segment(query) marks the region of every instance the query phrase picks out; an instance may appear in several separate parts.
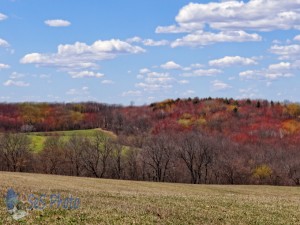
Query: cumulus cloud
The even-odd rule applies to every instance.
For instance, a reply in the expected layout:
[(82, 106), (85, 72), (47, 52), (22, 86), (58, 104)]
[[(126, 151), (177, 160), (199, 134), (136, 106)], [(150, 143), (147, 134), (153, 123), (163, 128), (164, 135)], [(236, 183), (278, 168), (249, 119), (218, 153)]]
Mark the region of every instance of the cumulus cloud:
[(196, 3), (191, 3), (185, 6), (181, 9), (176, 17), (176, 21), (180, 27), (188, 26), (189, 24), (201, 26), (209, 25), (211, 28), (219, 30), (239, 30), (241, 29), (265, 31), (269, 31), (277, 29), (283, 30), (292, 29), (299, 29), (300, 17), (300, 0), (271, 1), (269, 0), (251, 0), (247, 2), (241, 1), (232, 1), (212, 2), (204, 4)]
[(181, 8), (175, 19), (175, 24), (164, 26), (158, 26), (155, 31), (157, 33), (189, 33), (171, 43), (171, 47), (185, 46), (189, 46), (193, 47), (206, 45), (221, 42), (238, 42), (261, 41), (262, 37), (256, 33), (252, 33), (253, 31), (260, 32), (266, 32), (276, 30), (290, 30), (295, 29), (300, 30), (300, 0), (288, 0), (282, 1), (276, 0), (272, 1), (268, 0), (250, 0), (248, 1), (224, 0), (219, 2), (199, 3), (190, 3)]
[(53, 20), (48, 20), (44, 21), (45, 24), (51, 27), (66, 27), (71, 25), (71, 23), (69, 21), (60, 19), (57, 19)]
[(24, 77), (25, 75), (21, 73), (16, 72), (12, 72), (10, 76), (8, 77), (11, 79), (18, 79)]
[(296, 35), (298, 36), (295, 36), (293, 40), (298, 41), (300, 41), (300, 35)]
[(132, 96), (141, 96), (142, 92), (137, 90), (137, 91), (130, 90), (130, 91), (123, 92), (122, 95), (123, 97)]
[(155, 31), (157, 33), (175, 33), (173, 34), (180, 33), (189, 33), (194, 31), (195, 30), (202, 30), (204, 28), (203, 25), (193, 24), (195, 25), (191, 24), (185, 25), (186, 24), (181, 24), (181, 26), (172, 25), (168, 26), (158, 26)]
[(148, 73), (151, 71), (147, 68), (143, 68), (141, 69), (140, 69), (139, 73), (143, 74)]
[(239, 93), (242, 94), (236, 98), (238, 98), (242, 99), (249, 98), (253, 98), (257, 96), (258, 94), (258, 90), (250, 87), (250, 88), (239, 89)]
[(169, 44), (169, 41), (165, 40), (155, 41), (151, 39), (147, 39), (143, 41), (143, 44), (146, 46), (165, 46)]
[(11, 68), (10, 67), (10, 66), (6, 64), (0, 63), (0, 70), (5, 69)]
[(242, 56), (226, 56), (223, 58), (217, 59), (209, 61), (209, 65), (211, 66), (222, 67), (226, 67), (240, 65), (246, 66), (250, 65), (254, 65), (258, 63), (254, 60), (255, 59), (240, 57)]
[(9, 43), (5, 40), (0, 38), (0, 47), (9, 47)]
[(241, 31), (224, 31), (217, 33), (198, 31), (187, 35), (181, 38), (177, 39), (173, 42), (171, 43), (171, 47), (188, 46), (194, 47), (201, 46), (209, 45), (211, 44), (223, 42), (244, 42), (259, 41), (263, 40), (261, 36), (257, 34), (250, 34), (244, 31), (240, 30)]
[(267, 68), (259, 70), (250, 70), (244, 71), (239, 73), (240, 78), (244, 79), (265, 80), (267, 81), (271, 80), (275, 80), (281, 78), (288, 78), (294, 76), (293, 72), (293, 68), (294, 69), (292, 64), (288, 62), (281, 62), (277, 64), (272, 64)]
[(210, 76), (214, 76), (219, 74), (223, 72), (222, 71), (217, 69), (197, 69), (199, 70), (195, 70), (189, 73), (185, 73), (180, 76), (187, 77), (197, 77)]
[(273, 64), (269, 65), (269, 70), (276, 71), (288, 71), (292, 69), (292, 66), (290, 62), (281, 62), (277, 64)]
[(186, 84), (190, 83), (189, 80), (179, 80), (178, 83), (181, 84)]
[(0, 13), (0, 21), (3, 20), (7, 19), (7, 16), (4, 14)]
[(182, 93), (183, 96), (189, 96), (189, 97), (193, 95), (195, 95), (196, 92), (193, 90), (188, 90)]
[(89, 94), (89, 88), (86, 86), (84, 86), (78, 89), (74, 88), (70, 89), (65, 93), (68, 95), (85, 95)]
[(87, 77), (92, 78), (90, 77), (100, 78), (104, 76), (104, 74), (95, 72), (94, 71), (90, 71), (84, 70), (86, 71), (74, 72), (69, 72), (69, 74), (70, 74), (72, 78), (85, 78)]
[(5, 86), (13, 86), (22, 87), (26, 87), (30, 85), (30, 84), (23, 81), (8, 80), (2, 84)]
[(141, 78), (143, 79), (143, 81), (135, 84), (136, 87), (141, 88), (145, 91), (151, 92), (156, 91), (161, 91), (172, 88), (174, 86), (172, 85), (175, 80), (173, 77), (171, 77), (169, 73), (150, 72), (145, 74), (145, 77)]
[(113, 84), (115, 83), (111, 80), (104, 80), (100, 83), (105, 84)]
[(70, 89), (65, 93), (68, 95), (73, 95), (77, 94), (77, 90), (75, 89)]
[(215, 91), (221, 91), (226, 90), (232, 88), (231, 86), (223, 82), (218, 80), (215, 80), (211, 82), (212, 86), (212, 89)]
[(178, 64), (173, 61), (170, 61), (166, 62), (167, 63), (161, 65), (160, 67), (167, 70), (181, 69), (182, 67)]
[(95, 42), (91, 45), (87, 45), (86, 43), (77, 42), (72, 45), (67, 44), (58, 46), (57, 53), (49, 54), (35, 53), (31, 53), (24, 56), (20, 61), (23, 64), (34, 64), (40, 66), (52, 67), (56, 67), (62, 69), (80, 69), (93, 68), (97, 67), (97, 62), (103, 60), (112, 59), (122, 54), (136, 54), (145, 52), (145, 50), (139, 46), (135, 46), (123, 41), (116, 39), (109, 40), (104, 40), (106, 41), (99, 40)]
[(257, 77), (258, 72), (253, 70), (249, 70), (241, 72), (240, 71), (239, 75), (241, 78), (246, 79), (255, 79), (256, 75)]
[(300, 45), (294, 44), (292, 45), (284, 45), (286, 46), (280, 45), (275, 45), (271, 47), (270, 52), (272, 52), (274, 54), (278, 55), (280, 60), (284, 60), (291, 59), (300, 58), (299, 56), (300, 54)]
[(142, 39), (141, 37), (135, 36), (135, 37), (127, 39), (126, 41), (129, 43), (140, 43), (146, 46), (164, 46), (169, 45), (169, 41), (165, 40), (162, 40), (156, 41), (152, 39)]

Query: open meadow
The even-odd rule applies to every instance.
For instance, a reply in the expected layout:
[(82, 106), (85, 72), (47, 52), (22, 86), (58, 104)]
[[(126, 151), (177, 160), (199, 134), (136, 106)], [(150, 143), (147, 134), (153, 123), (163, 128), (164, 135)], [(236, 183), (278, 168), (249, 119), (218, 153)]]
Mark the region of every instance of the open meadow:
[(35, 132), (27, 133), (27, 134), (30, 139), (31, 143), (31, 147), (34, 152), (39, 152), (43, 150), (44, 145), (45, 141), (48, 137), (59, 136), (65, 142), (69, 141), (70, 138), (75, 135), (78, 136), (90, 138), (98, 132), (100, 132), (112, 138), (113, 138), (117, 137), (112, 132), (106, 131), (99, 128), (95, 128), (97, 129), (78, 130), (62, 131), (40, 132)]
[[(0, 189), (1, 193), (0, 210), (0, 224), (109, 224), (210, 224), (215, 225), (222, 224), (257, 224), (261, 225), (280, 224), (300, 224), (300, 187), (262, 186), (229, 186), (180, 184), (145, 182), (100, 179), (21, 173), (0, 172)], [(45, 193), (48, 200), (51, 194), (61, 193), (62, 198), (71, 195), (80, 198), (80, 208), (71, 210), (50, 208), (50, 203), (45, 201), (45, 209), (28, 211), (28, 215), (21, 220), (15, 222), (7, 211), (4, 198), (8, 188), (12, 188), (22, 196), (33, 194), (37, 197)], [(25, 203), (26, 208), (30, 206)]]

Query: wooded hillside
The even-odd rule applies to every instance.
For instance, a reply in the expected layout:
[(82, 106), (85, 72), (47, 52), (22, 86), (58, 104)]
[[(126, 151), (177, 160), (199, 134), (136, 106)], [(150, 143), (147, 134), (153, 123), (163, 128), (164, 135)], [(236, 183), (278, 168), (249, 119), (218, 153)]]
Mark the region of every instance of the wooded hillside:
[[(201, 183), (262, 184), (300, 185), (300, 105), (275, 102), (269, 102), (265, 100), (203, 99), (187, 99), (167, 100), (146, 106), (129, 106), (109, 105), (91, 102), (83, 103), (28, 103), (14, 104), (4, 103), (0, 104), (0, 125), (1, 137), (0, 170), (36, 172), (81, 176), (104, 177), (124, 179)], [(66, 141), (59, 135), (53, 135), (47, 138), (42, 151), (38, 153), (32, 153), (30, 140), (25, 133), (86, 129), (101, 128), (115, 133), (118, 138), (113, 138), (100, 134), (96, 134), (91, 138), (74, 136)]]

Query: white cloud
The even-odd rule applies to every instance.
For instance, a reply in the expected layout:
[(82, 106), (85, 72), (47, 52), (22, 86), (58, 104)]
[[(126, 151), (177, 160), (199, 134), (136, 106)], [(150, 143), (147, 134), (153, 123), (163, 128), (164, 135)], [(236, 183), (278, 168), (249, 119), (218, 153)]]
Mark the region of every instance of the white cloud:
[(5, 40), (0, 38), (0, 47), (9, 47), (9, 43)]
[(30, 85), (30, 84), (23, 81), (8, 80), (2, 84), (5, 86), (13, 86), (22, 87), (26, 87)]
[(16, 72), (12, 72), (14, 73), (10, 73), (12, 74), (8, 77), (11, 79), (18, 79), (23, 77), (26, 75)]
[(148, 73), (151, 71), (147, 68), (142, 68), (144, 69), (140, 69), (139, 73), (143, 74)]
[(0, 13), (0, 21), (3, 20), (7, 19), (7, 16), (4, 14)]
[(53, 20), (48, 20), (44, 21), (45, 24), (51, 27), (66, 27), (71, 25), (71, 23), (69, 21), (60, 19), (57, 19)]
[(215, 80), (211, 82), (212, 85), (212, 89), (216, 91), (221, 91), (226, 90), (232, 88), (231, 86), (223, 82), (218, 80)]
[(26, 64), (35, 64), (41, 66), (53, 67), (57, 67), (61, 69), (80, 69), (93, 68), (97, 67), (97, 62), (108, 59), (112, 59), (122, 54), (136, 54), (141, 53), (146, 51), (140, 47), (132, 45), (126, 42), (116, 39), (112, 39), (110, 40), (104, 40), (106, 41), (99, 40), (95, 42), (91, 45), (87, 45), (86, 43), (77, 42), (72, 45), (58, 45), (57, 53), (51, 54), (32, 53), (25, 55), (20, 61), (21, 63)]
[(206, 32), (202, 31), (198, 31), (187, 35), (182, 38), (177, 39), (173, 42), (171, 43), (171, 47), (188, 46), (195, 47), (208, 45), (220, 42), (244, 42), (257, 41), (261, 41), (262, 37), (257, 34), (250, 34), (240, 30), (241, 31), (222, 31), (218, 33)]
[(69, 72), (69, 74), (70, 74), (72, 78), (89, 78), (93, 77), (96, 78), (100, 78), (104, 76), (104, 74), (91, 71), (90, 71), (84, 70), (86, 71), (74, 72)]
[(184, 24), (182, 24), (182, 26), (171, 25), (169, 26), (158, 26), (155, 31), (157, 33), (188, 33), (193, 31), (194, 30), (200, 30), (204, 27), (202, 25), (196, 26), (184, 26)]
[(265, 73), (265, 77), (268, 79), (273, 80), (280, 78), (287, 78), (295, 76), (291, 73), (276, 72), (268, 71), (269, 72)]
[(75, 89), (70, 89), (65, 93), (68, 95), (73, 95), (77, 94), (77, 90)]
[(197, 63), (193, 64), (191, 64), (191, 67), (194, 68), (203, 68), (204, 66), (204, 65)]
[(68, 90), (66, 93), (68, 95), (79, 95), (77, 96), (83, 95), (87, 95), (89, 94), (89, 90), (88, 92), (89, 88), (86, 86), (81, 87), (83, 88), (77, 89), (73, 88)]
[(225, 67), (239, 65), (247, 66), (248, 65), (254, 65), (258, 63), (254, 60), (255, 59), (240, 57), (242, 56), (226, 56), (223, 58), (217, 59), (209, 61), (209, 65), (212, 66), (221, 67)]
[(164, 46), (169, 45), (169, 41), (165, 40), (162, 40), (156, 41), (152, 39), (143, 39), (140, 37), (136, 36), (131, 38), (130, 38), (126, 40), (129, 43), (141, 43), (146, 46)]
[(198, 69), (200, 70), (195, 70), (190, 73), (185, 73), (180, 76), (187, 77), (197, 77), (208, 76), (212, 76), (222, 73), (222, 71), (217, 69), (206, 69), (208, 70), (202, 69)]
[(199, 46), (203, 46), (220, 42), (238, 42), (261, 41), (262, 37), (256, 33), (249, 33), (245, 31), (266, 32), (276, 30), (300, 30), (300, 1), (298, 0), (248, 0), (241, 1), (233, 0), (222, 0), (218, 2), (198, 3), (190, 3), (181, 8), (175, 19), (176, 23), (168, 26), (158, 26), (155, 31), (157, 33), (189, 33), (185, 36), (178, 39), (171, 43), (171, 47), (186, 46), (194, 47)]
[(279, 62), (281, 63), (269, 65), (269, 70), (276, 71), (288, 71), (292, 69), (291, 67), (292, 67), (291, 63), (287, 62)]
[(278, 55), (280, 60), (284, 60), (291, 59), (300, 58), (299, 56), (300, 54), (300, 45), (293, 44), (295, 45), (287, 45), (285, 46), (275, 45), (271, 47), (270, 52), (272, 52), (274, 54)]
[(142, 42), (145, 46), (165, 46), (169, 44), (169, 41), (165, 40), (155, 41), (151, 39), (147, 39)]
[(143, 41), (144, 40), (140, 37), (137, 36), (130, 38), (129, 37), (126, 41), (129, 43), (138, 43)]
[(151, 91), (149, 92), (158, 91), (169, 89), (170, 89), (174, 86), (170, 84), (160, 84), (150, 83), (140, 82), (142, 83), (138, 83), (134, 86), (141, 88), (142, 88), (146, 91)]
[(181, 84), (186, 84), (190, 83), (189, 80), (179, 80), (178, 83)]
[(181, 69), (182, 67), (178, 64), (173, 61), (170, 61), (166, 62), (167, 63), (161, 65), (160, 67), (167, 70), (172, 70)]
[(189, 97), (193, 95), (195, 95), (196, 92), (193, 90), (188, 90), (183, 93), (181, 94), (184, 96), (189, 96)]
[(141, 88), (145, 91), (151, 92), (156, 91), (161, 91), (169, 89), (173, 87), (173, 85), (172, 85), (176, 80), (172, 77), (171, 77), (169, 73), (149, 72), (148, 74), (147, 72), (143, 78), (143, 81), (135, 84), (136, 87)]
[(258, 90), (250, 87), (250, 88), (239, 89), (239, 93), (241, 93), (241, 95), (236, 98), (238, 98), (242, 99), (249, 98), (253, 98), (257, 96), (258, 92)]
[(238, 30), (243, 29), (250, 30), (269, 31), (278, 29), (282, 30), (295, 29), (299, 29), (300, 17), (300, 0), (288, 0), (282, 1), (276, 0), (272, 1), (268, 0), (251, 0), (247, 2), (241, 1), (212, 2), (205, 4), (195, 3), (191, 3), (185, 6), (181, 9), (176, 17), (176, 20), (180, 27), (184, 27), (190, 25), (201, 27), (207, 24), (211, 28), (219, 30)]
[(242, 79), (248, 79), (261, 80), (265, 80), (268, 82), (271, 80), (275, 80), (281, 78), (288, 78), (294, 76), (292, 72), (293, 69), (291, 64), (290, 63), (280, 62), (282, 63), (275, 64), (271, 64), (267, 69), (255, 70), (251, 70), (240, 72), (239, 75)]
[(130, 91), (123, 92), (122, 95), (123, 97), (132, 96), (141, 96), (142, 92), (140, 91), (134, 91), (130, 90)]
[(111, 80), (104, 80), (100, 83), (105, 84), (113, 84), (115, 83)]
[(9, 65), (0, 63), (0, 70), (5, 69), (7, 69), (11, 67)]
[(241, 78), (248, 79), (254, 79), (257, 75), (257, 71), (249, 70), (241, 72), (240, 71), (239, 75)]
[[(293, 40), (298, 41), (300, 41), (300, 35), (296, 35), (298, 36), (295, 36)], [(276, 43), (279, 44), (281, 43)]]
[(44, 79), (46, 79), (51, 78), (51, 75), (45, 74), (41, 74), (39, 77), (39, 78)]

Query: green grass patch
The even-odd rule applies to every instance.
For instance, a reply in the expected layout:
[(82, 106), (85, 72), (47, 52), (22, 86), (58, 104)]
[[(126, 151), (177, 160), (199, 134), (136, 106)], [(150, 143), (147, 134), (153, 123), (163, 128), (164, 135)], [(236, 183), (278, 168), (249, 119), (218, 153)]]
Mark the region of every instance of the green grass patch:
[(31, 148), (32, 148), (34, 152), (41, 152), (44, 146), (44, 143), (47, 137), (55, 136), (59, 136), (61, 137), (63, 141), (67, 142), (72, 136), (77, 135), (77, 136), (90, 137), (94, 136), (97, 132), (101, 132), (106, 135), (111, 137), (113, 138), (117, 137), (111, 132), (107, 131), (97, 128), (98, 129), (79, 130), (63, 131), (43, 132), (37, 132), (27, 133), (27, 134), (31, 140)]

